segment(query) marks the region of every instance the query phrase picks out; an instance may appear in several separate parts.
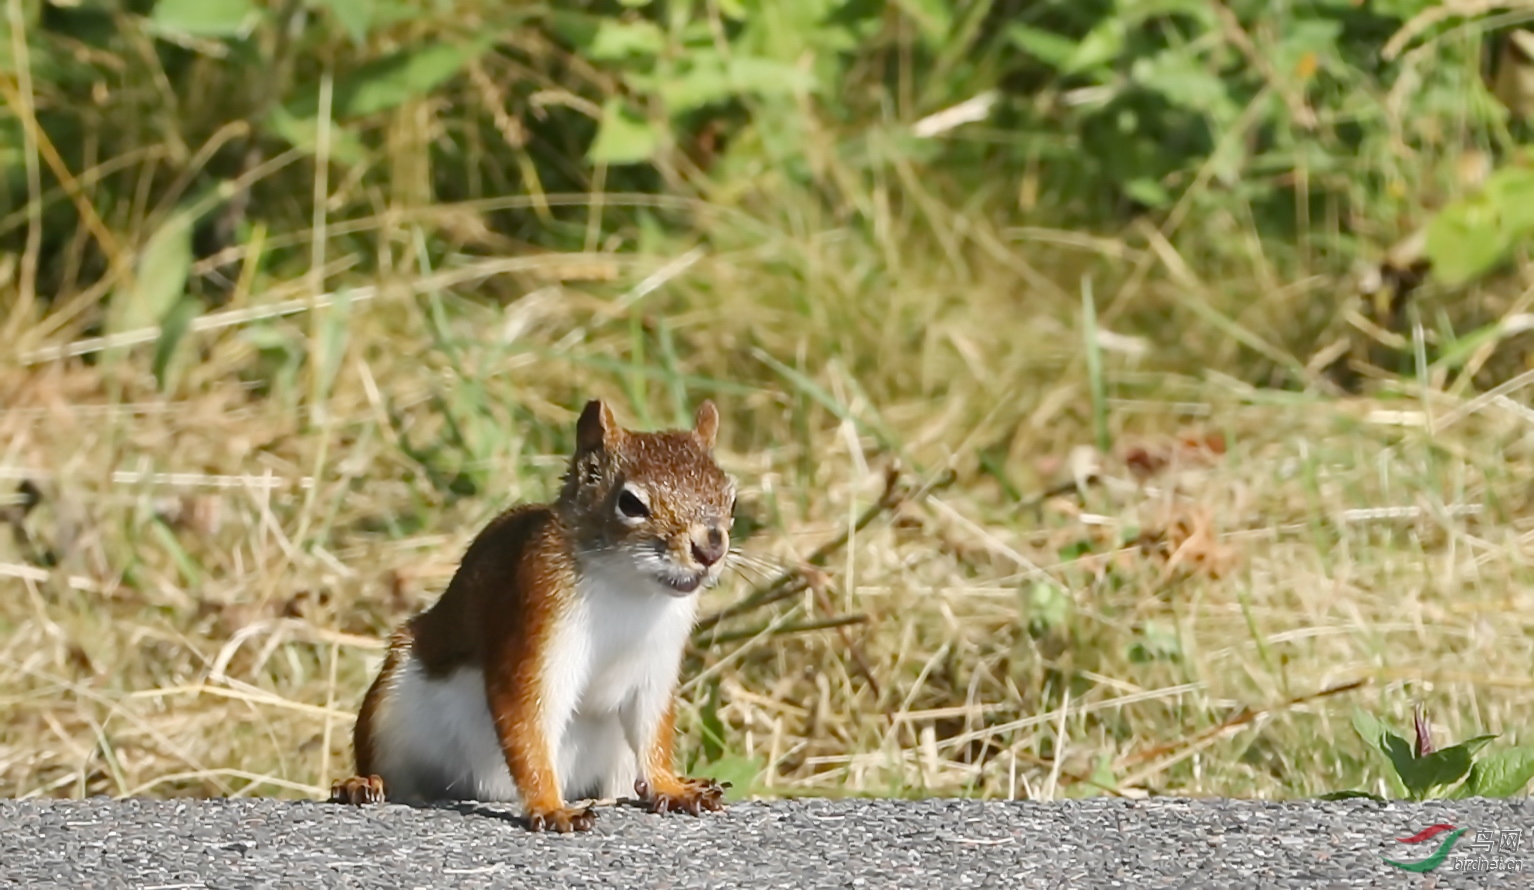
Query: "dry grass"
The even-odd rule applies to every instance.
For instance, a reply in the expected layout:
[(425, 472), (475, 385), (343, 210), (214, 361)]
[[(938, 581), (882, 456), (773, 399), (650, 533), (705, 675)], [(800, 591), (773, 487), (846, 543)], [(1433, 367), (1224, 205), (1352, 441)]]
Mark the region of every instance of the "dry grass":
[[(302, 284), (252, 277), (220, 315), (206, 315), (164, 392), (149, 373), (153, 343), (57, 359), (73, 334), (24, 321), (0, 370), (0, 474), (7, 496), (26, 480), (42, 497), (0, 540), (0, 795), (318, 795), (350, 765), (349, 723), (390, 626), (439, 592), (471, 534), (507, 503), (551, 494), (581, 399), (609, 397), (628, 423), (676, 423), (705, 395), (723, 407), (722, 459), (741, 479), (748, 559), (704, 608), (725, 609), (787, 570), (804, 581), (792, 596), (730, 618), (699, 637), (686, 676), (683, 752), (736, 772), (754, 757), (757, 793), (967, 794), (1044, 797), (1091, 793), (1294, 796), (1354, 786), (1378, 776), (1346, 719), (1351, 703), (1401, 723), (1420, 698), (1448, 738), (1490, 730), (1530, 743), (1522, 717), (1534, 708), (1530, 418), (1512, 390), (1495, 399), (1388, 385), (1378, 397), (1283, 393), (1246, 386), (1225, 337), (1185, 314), (1186, 270), (1169, 244), (1099, 244), (1101, 324), (1113, 331), (1132, 310), (1170, 318), (1146, 354), (1104, 349), (1108, 454), (1096, 452), (1076, 271), (1065, 251), (1000, 249), (1001, 232), (861, 232), (798, 217), (795, 226), (719, 212), (709, 241), (646, 257), (522, 261), (514, 268), (423, 270), (416, 228), (377, 219), (381, 275), (361, 301), (307, 304)], [(811, 569), (809, 556), (844, 532), (880, 497), (898, 460), (901, 496)], [(1256, 311), (1276, 319), (1315, 295), (1292, 287)], [(725, 732), (718, 748), (705, 743), (704, 725), (717, 717)], [(280, 317), (254, 311), (296, 299)]]

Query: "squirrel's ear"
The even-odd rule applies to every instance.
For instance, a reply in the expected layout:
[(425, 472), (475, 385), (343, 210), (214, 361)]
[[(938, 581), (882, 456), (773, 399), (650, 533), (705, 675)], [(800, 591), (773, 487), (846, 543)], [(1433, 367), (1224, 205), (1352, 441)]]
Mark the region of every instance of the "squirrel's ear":
[(611, 410), (603, 401), (594, 399), (587, 402), (577, 423), (577, 453), (584, 453), (595, 450), (602, 450), (610, 445), (618, 430)]
[(704, 400), (699, 406), (696, 412), (694, 432), (708, 449), (712, 449), (716, 442), (719, 421), (717, 408), (711, 400)]

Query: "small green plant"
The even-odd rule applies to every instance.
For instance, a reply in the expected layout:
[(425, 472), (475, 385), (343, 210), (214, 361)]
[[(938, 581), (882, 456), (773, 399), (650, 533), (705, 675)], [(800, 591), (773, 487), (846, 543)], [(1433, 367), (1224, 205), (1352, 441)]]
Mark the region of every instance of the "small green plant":
[[(1410, 743), (1386, 724), (1360, 709), (1354, 708), (1352, 723), (1359, 735), (1386, 758), (1393, 770), (1397, 794), (1411, 800), (1477, 797), (1509, 797), (1522, 791), (1534, 775), (1534, 746), (1516, 746), (1482, 754), (1482, 750), (1498, 736), (1494, 734), (1479, 735), (1444, 749), (1434, 747), (1424, 710), (1420, 704), (1414, 710), (1415, 743)], [(1322, 796), (1329, 800), (1356, 797), (1383, 798), (1366, 791), (1341, 791)]]

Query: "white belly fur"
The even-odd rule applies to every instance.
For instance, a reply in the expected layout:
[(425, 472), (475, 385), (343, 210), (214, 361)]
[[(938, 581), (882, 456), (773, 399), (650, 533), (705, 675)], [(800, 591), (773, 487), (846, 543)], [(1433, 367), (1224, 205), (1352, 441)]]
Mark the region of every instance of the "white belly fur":
[[(573, 609), (556, 623), (556, 632), (545, 653), (544, 731), (554, 751), (562, 794), (569, 800), (584, 796), (611, 798), (632, 793), (634, 781), (640, 777), (640, 757), (673, 690), (682, 650), (696, 614), (697, 596), (677, 597), (623, 567), (587, 566)], [(387, 798), (398, 801), (453, 799), (514, 802), (518, 797), (492, 724), (481, 670), (466, 666), (445, 677), (430, 679), (412, 654), (406, 661), (377, 711), (373, 728), (374, 770), (384, 781)]]

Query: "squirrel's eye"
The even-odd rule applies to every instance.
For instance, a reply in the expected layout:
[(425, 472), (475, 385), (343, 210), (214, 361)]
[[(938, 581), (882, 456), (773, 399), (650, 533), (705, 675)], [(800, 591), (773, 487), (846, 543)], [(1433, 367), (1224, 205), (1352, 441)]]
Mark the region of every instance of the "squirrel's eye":
[(621, 492), (618, 502), (618, 509), (623, 516), (636, 519), (644, 518), (650, 516), (650, 511), (643, 501), (630, 490), (626, 489)]

